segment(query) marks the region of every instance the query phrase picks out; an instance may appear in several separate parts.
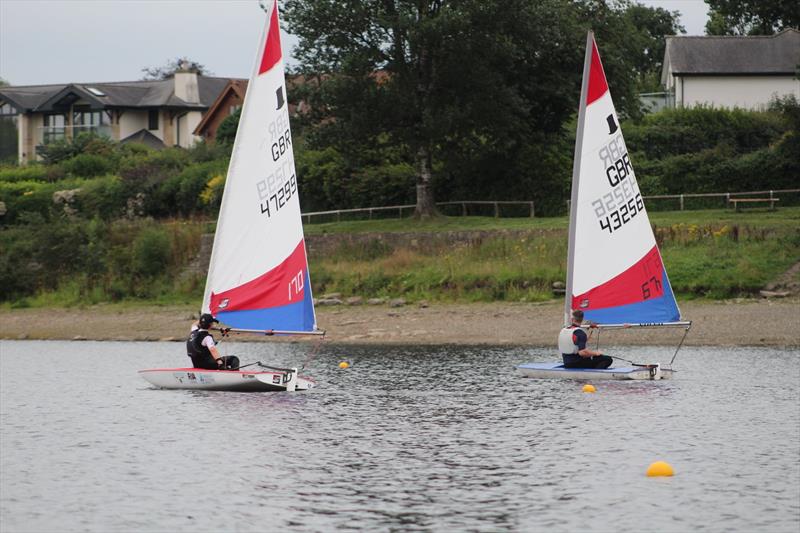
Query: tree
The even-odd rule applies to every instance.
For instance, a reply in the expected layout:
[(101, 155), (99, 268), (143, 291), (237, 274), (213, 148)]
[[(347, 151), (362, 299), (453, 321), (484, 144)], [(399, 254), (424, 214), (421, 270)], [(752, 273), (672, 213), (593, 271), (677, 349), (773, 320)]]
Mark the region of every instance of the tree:
[(800, 28), (800, 4), (795, 0), (705, 0), (709, 7), (709, 20), (706, 25), (706, 33), (710, 35), (771, 35), (788, 28)]
[(241, 107), (222, 120), (222, 121), (217, 129), (215, 136), (215, 141), (219, 144), (232, 146), (234, 142), (238, 128), (241, 114)]
[(428, 217), (436, 214), (432, 182), (435, 163), (454, 151), (464, 154), (479, 151), (507, 152), (517, 150), (527, 131), (556, 132), (576, 104), (570, 90), (578, 84), (581, 51), (575, 48), (575, 21), (570, 4), (554, 0), (533, 3), (522, 0), (342, 0), (286, 0), (283, 13), (289, 29), (301, 39), (294, 53), (304, 75), (332, 74), (323, 80), (310, 105), (319, 118), (327, 116), (317, 137), (350, 151), (379, 146), (402, 147), (405, 157), (416, 168), (416, 217)]
[(193, 71), (200, 75), (213, 75), (205, 66), (184, 56), (168, 60), (165, 65), (158, 67), (151, 67), (143, 68), (142, 71), (144, 74), (143, 80), (162, 80), (173, 76), (176, 71)]

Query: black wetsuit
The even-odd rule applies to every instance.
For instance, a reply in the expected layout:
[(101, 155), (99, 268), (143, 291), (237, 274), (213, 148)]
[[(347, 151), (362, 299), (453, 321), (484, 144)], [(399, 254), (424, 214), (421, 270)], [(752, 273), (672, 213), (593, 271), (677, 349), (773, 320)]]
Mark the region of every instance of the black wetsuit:
[[(582, 357), (576, 353), (572, 354), (562, 354), (565, 369), (566, 368), (587, 368), (604, 369), (610, 367), (613, 361), (612, 357), (603, 355), (590, 357)], [(576, 328), (572, 335), (572, 341), (578, 347), (578, 351), (586, 349), (587, 339), (586, 333), (581, 328)]]
[(187, 355), (191, 358), (194, 368), (198, 368), (214, 370), (221, 369), (215, 360), (208, 347), (201, 344), (206, 337), (211, 335), (208, 331), (201, 329), (192, 331), (187, 341)]

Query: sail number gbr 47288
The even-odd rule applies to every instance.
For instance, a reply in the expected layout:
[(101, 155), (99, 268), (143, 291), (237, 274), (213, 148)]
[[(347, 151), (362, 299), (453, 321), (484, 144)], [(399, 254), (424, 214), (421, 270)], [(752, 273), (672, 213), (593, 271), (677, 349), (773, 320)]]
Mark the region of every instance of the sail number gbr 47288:
[(612, 233), (631, 221), (638, 213), (644, 210), (644, 205), (634, 177), (633, 171), (621, 132), (597, 152), (605, 168), (605, 175), (612, 190), (591, 202), (591, 204), (601, 229)]

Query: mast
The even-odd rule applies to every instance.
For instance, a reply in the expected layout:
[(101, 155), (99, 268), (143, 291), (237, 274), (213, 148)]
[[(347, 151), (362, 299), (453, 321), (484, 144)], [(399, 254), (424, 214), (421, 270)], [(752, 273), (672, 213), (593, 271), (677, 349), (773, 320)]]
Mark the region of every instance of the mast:
[(573, 166), (573, 171), (571, 191), (568, 250), (567, 277), (565, 294), (564, 325), (568, 326), (571, 322), (570, 316), (573, 293), (573, 269), (575, 254), (575, 241), (579, 179), (584, 130), (584, 126), (592, 51), (593, 33), (590, 29), (587, 34), (582, 82)]
[[(244, 97), (238, 126), (231, 153), (231, 157), (226, 175), (226, 184), (223, 189), (211, 253), (208, 266), (202, 306), (202, 313), (213, 313), (210, 307), (210, 297), (212, 290), (213, 271), (217, 263), (216, 259), (220, 249), (219, 245), (223, 234), (222, 229), (224, 221), (223, 214), (233, 207), (229, 206), (231, 194), (228, 190), (228, 184), (231, 183), (243, 137), (240, 132), (244, 131), (245, 121), (248, 115), (251, 91), (249, 90), (258, 74), (259, 62), (263, 55), (266, 44), (269, 26), (267, 23), (262, 30), (258, 51), (254, 59), (248, 86)], [(260, 3), (259, 7), (267, 13), (266, 7)]]

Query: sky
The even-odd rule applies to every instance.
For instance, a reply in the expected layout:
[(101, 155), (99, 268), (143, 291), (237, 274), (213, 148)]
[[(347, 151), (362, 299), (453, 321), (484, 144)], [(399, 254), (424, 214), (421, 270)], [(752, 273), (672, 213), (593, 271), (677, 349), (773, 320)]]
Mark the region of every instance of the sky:
[[(202, 64), (215, 76), (249, 78), (265, 18), (256, 0), (0, 0), (0, 77), (13, 85), (25, 85), (127, 81), (142, 79), (144, 68), (164, 66), (170, 59), (185, 56)], [(701, 0), (639, 0), (646, 5), (682, 12), (681, 22), (689, 35), (703, 35), (708, 6)], [(298, 40), (282, 31), (284, 47), (289, 50)]]

